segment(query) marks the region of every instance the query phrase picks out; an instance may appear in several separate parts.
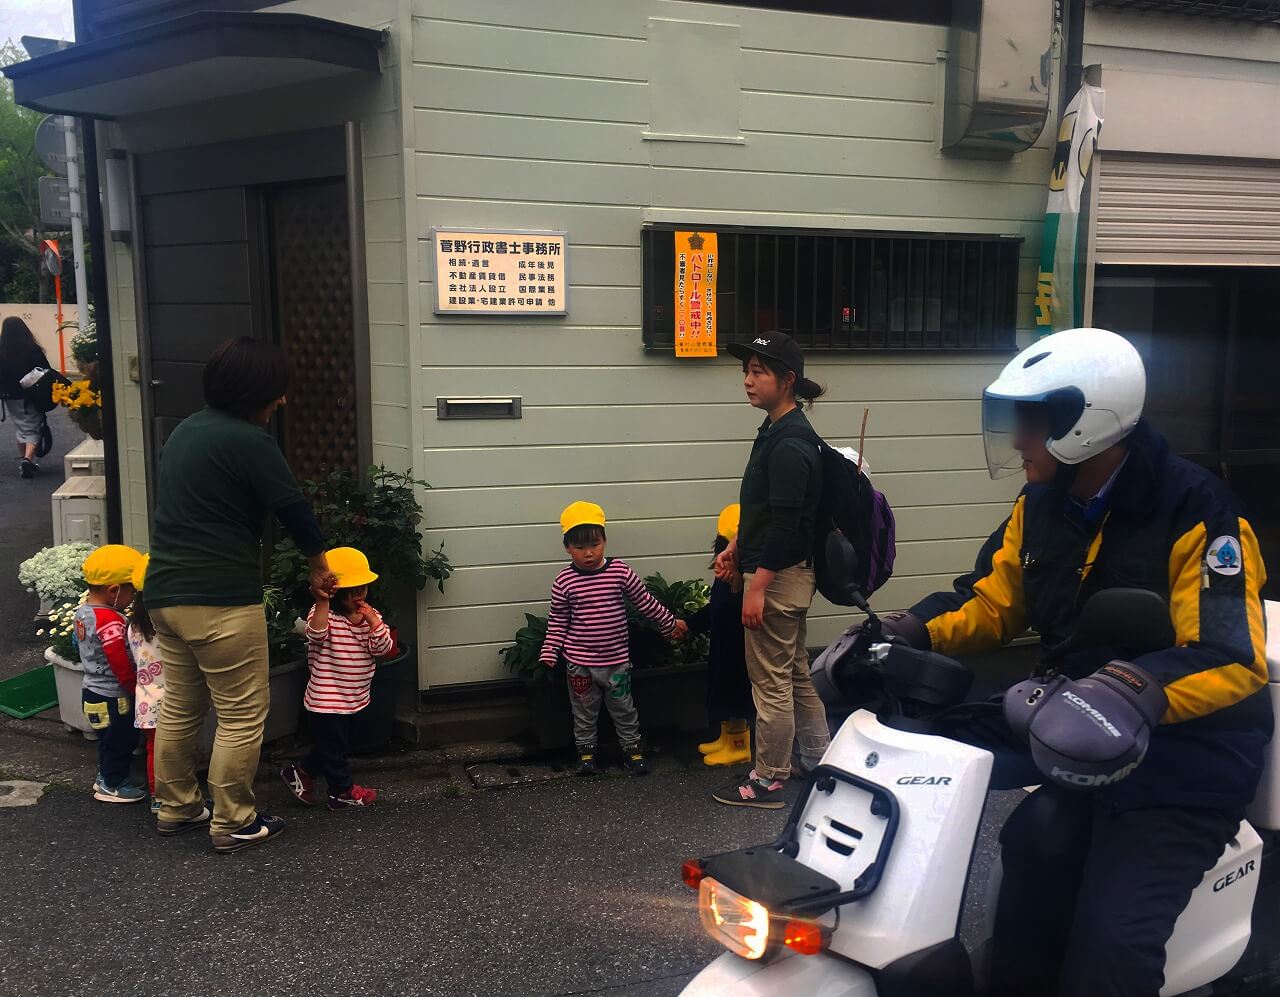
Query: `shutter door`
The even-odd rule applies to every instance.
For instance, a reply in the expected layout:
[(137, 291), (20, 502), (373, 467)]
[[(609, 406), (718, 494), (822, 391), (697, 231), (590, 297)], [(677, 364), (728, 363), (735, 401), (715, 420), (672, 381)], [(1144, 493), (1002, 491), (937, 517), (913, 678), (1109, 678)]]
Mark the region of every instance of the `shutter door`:
[(1108, 153), (1101, 155), (1095, 238), (1096, 264), (1203, 265), (1280, 265), (1280, 163), (1245, 164), (1180, 157), (1137, 157)]

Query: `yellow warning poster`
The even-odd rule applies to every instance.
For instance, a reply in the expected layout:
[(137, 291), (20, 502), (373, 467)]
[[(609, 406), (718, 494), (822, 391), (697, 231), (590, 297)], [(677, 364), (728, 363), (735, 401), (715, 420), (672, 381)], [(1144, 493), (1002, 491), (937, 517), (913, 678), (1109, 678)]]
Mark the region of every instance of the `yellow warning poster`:
[(713, 357), (717, 356), (716, 333), (716, 279), (719, 262), (716, 233), (676, 231), (675, 236), (675, 355), (679, 357)]

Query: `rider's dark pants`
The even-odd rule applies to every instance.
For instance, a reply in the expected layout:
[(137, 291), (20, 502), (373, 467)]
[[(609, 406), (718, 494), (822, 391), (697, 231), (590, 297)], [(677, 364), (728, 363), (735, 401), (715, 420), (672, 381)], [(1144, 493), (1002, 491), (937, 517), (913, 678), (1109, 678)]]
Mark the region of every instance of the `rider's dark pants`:
[[(1156, 997), (1164, 981), (1165, 947), (1178, 917), (1206, 871), (1215, 864), (1244, 817), (1241, 811), (1162, 807), (1119, 810), (1092, 795), (1043, 786), (1023, 801), (1009, 818), (1001, 834), (1004, 873), (993, 942), (989, 995), (1000, 997)], [(1005, 789), (1037, 783), (1042, 779), (1007, 730), (997, 734), (985, 723), (985, 737), (956, 735), (995, 750), (997, 759), (992, 788)]]

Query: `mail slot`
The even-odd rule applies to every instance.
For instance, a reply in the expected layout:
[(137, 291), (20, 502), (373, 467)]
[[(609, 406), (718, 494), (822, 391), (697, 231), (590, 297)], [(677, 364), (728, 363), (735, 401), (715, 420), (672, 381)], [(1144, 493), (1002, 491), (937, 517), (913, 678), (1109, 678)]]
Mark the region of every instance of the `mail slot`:
[(521, 397), (437, 397), (437, 418), (441, 420), (476, 419), (521, 419), (522, 401)]

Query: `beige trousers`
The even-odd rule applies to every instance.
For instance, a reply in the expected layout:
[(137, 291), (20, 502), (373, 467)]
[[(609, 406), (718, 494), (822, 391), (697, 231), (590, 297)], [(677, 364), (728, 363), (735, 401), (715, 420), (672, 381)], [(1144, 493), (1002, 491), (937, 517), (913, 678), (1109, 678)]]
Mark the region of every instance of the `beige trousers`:
[[(812, 684), (806, 644), (807, 614), (816, 590), (813, 568), (798, 565), (779, 571), (766, 592), (762, 629), (745, 631), (747, 668), (757, 712), (755, 767), (759, 778), (785, 780), (790, 776), (792, 745), (797, 742), (802, 759), (815, 765), (827, 749), (830, 741), (825, 709)], [(751, 590), (755, 574), (745, 575), (746, 592)]]
[(253, 790), (269, 703), (267, 631), (262, 605), (234, 607), (206, 606), (164, 607), (151, 612), (163, 661), (165, 686), (155, 738), (156, 795), (162, 804), (161, 818), (169, 822), (196, 818), (203, 809), (203, 800), (196, 774), (195, 759), (198, 735), (211, 701), (217, 712), (218, 723), (207, 780), (213, 800), (212, 835), (225, 834), (239, 829), (256, 819), (256, 803)]

